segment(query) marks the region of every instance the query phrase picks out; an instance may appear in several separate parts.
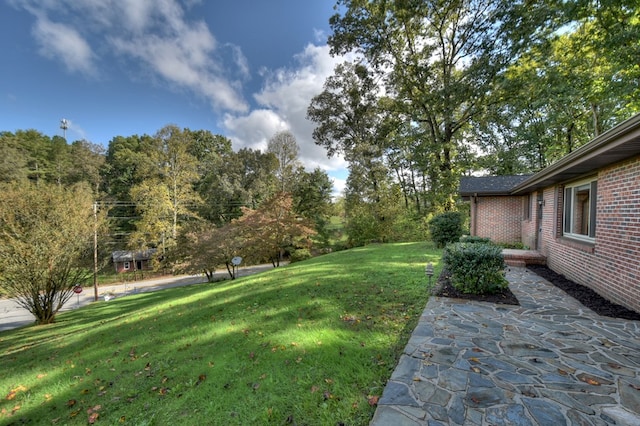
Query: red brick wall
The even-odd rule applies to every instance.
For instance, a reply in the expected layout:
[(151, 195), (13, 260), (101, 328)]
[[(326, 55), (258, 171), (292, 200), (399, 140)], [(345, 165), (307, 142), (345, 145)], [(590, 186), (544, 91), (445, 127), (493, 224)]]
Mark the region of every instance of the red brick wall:
[(587, 286), (614, 302), (640, 312), (640, 156), (601, 170), (597, 177), (597, 203), (595, 243), (590, 244), (561, 237), (563, 187), (546, 188), (544, 192), (545, 201), (541, 247), (541, 252), (547, 256), (547, 263), (550, 268), (572, 280)]
[(471, 234), (483, 237), (489, 237), (493, 242), (510, 243), (516, 243), (521, 242), (521, 225), (523, 213), (523, 197), (498, 196), (494, 197), (478, 197), (476, 204), (471, 199)]

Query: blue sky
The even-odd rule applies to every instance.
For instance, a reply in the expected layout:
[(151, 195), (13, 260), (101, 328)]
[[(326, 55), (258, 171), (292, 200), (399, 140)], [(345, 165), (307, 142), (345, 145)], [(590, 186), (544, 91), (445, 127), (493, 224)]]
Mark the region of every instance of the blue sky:
[(83, 139), (106, 146), (113, 137), (155, 133), (169, 123), (194, 130), (203, 129), (230, 137), (235, 150), (245, 147), (264, 150), (268, 139), (280, 130), (291, 130), (301, 148), (301, 160), (307, 168), (321, 167), (333, 178), (336, 191), (342, 190), (346, 176), (345, 163), (339, 158), (328, 159), (324, 150), (314, 144), (311, 135), (314, 125), (305, 118), (307, 108), (312, 97), (321, 91), (324, 81), (343, 58), (330, 57), (326, 40), (330, 30), (328, 20), (334, 12), (334, 0), (243, 0), (223, 1), (189, 0), (0, 0), (0, 50), (3, 54), (0, 69), (0, 131), (35, 129), (49, 136), (62, 135), (60, 119), (68, 120), (67, 141)]

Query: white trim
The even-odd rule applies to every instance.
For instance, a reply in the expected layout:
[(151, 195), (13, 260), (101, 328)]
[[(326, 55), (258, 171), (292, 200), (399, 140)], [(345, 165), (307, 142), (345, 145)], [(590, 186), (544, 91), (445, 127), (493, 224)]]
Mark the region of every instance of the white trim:
[[(597, 181), (597, 175), (585, 178), (566, 184), (563, 188), (564, 194), (562, 216), (562, 234), (564, 237), (590, 243), (595, 243), (595, 229), (590, 229), (591, 223), (595, 224), (591, 217), (591, 212), (596, 212), (592, 207), (592, 203), (597, 203), (597, 194), (592, 194), (592, 183)], [(569, 219), (570, 221), (568, 228), (573, 230), (574, 224), (574, 199), (575, 195), (574, 190), (588, 185), (589, 197), (589, 204), (587, 210), (588, 214), (587, 227), (588, 231), (587, 235), (579, 233), (569, 232), (567, 230), (567, 190), (571, 189), (571, 211)], [(592, 233), (593, 237), (588, 235)]]

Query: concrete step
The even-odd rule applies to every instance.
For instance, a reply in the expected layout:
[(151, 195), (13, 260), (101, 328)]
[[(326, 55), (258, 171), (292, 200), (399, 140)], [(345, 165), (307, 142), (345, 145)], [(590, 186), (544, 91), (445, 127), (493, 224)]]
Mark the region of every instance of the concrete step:
[(517, 267), (525, 267), (530, 264), (545, 265), (546, 263), (546, 257), (534, 250), (526, 250), (508, 249), (504, 249), (502, 253), (506, 264), (510, 266)]

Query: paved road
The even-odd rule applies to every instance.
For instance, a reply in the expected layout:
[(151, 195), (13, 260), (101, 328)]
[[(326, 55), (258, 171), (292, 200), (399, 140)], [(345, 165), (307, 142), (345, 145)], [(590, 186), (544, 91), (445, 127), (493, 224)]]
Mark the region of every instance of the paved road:
[[(157, 291), (173, 287), (205, 283), (207, 278), (203, 275), (184, 275), (130, 282), (122, 284), (99, 286), (99, 303), (103, 303), (105, 294), (111, 293), (118, 297), (133, 293)], [(14, 299), (0, 299), (0, 332), (34, 323), (34, 316), (25, 309), (19, 306)], [(94, 302), (94, 293), (93, 288), (85, 288), (81, 294), (73, 296), (64, 306), (61, 311), (76, 309)], [(237, 272), (237, 276), (250, 275), (274, 268), (271, 264), (240, 267)], [(229, 277), (226, 270), (216, 271), (216, 276), (222, 277)]]

